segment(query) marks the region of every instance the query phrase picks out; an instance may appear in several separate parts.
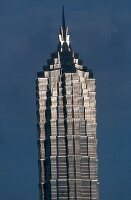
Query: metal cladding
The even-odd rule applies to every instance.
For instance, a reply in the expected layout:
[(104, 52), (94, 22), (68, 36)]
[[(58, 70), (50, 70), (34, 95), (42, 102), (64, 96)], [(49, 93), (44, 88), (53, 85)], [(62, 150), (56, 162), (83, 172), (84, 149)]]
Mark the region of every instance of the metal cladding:
[(98, 168), (96, 132), (96, 119), (95, 80), (92, 71), (83, 66), (82, 62), (79, 58), (79, 55), (73, 52), (70, 46), (70, 37), (68, 33), (68, 29), (65, 25), (64, 11), (63, 10), (62, 25), (60, 29), (58, 49), (55, 54), (51, 54), (51, 59), (48, 60), (48, 64), (44, 67), (43, 71), (38, 73), (38, 77), (36, 82), (37, 98), (37, 116), (38, 124), (37, 123), (38, 132), (39, 168), (40, 180), (39, 184), (40, 192), (40, 200), (61, 200), (65, 199), (80, 200), (99, 200), (98, 189), (98, 176), (97, 172)]

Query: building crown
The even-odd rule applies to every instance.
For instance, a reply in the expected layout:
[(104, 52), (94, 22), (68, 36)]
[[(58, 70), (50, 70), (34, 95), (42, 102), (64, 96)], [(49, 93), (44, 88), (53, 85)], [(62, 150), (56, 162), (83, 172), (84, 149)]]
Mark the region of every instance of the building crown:
[[(51, 54), (51, 58), (47, 60), (47, 65), (43, 67), (44, 72), (45, 71), (48, 71), (60, 69), (62, 72), (63, 73), (76, 73), (77, 70), (86, 71), (88, 71), (91, 78), (92, 76), (93, 78), (93, 74), (91, 70), (84, 66), (82, 61), (79, 57), (79, 54), (72, 51), (72, 49), (70, 43), (70, 36), (68, 31), (68, 27), (66, 27), (65, 22), (64, 6), (63, 5), (62, 14), (62, 24), (60, 28), (60, 32), (58, 36), (59, 36), (59, 41), (58, 46), (56, 52)], [(43, 72), (40, 72), (39, 74), (38, 72), (38, 76), (43, 76)]]

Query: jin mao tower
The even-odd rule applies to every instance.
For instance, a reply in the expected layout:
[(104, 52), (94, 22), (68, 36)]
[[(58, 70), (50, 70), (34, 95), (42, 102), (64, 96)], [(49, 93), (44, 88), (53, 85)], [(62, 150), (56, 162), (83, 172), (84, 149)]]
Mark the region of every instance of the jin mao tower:
[(95, 200), (99, 200), (98, 189), (98, 176), (97, 172), (98, 168), (97, 150), (96, 127), (96, 101), (95, 97), (96, 93), (95, 88), (95, 80), (92, 71), (83, 65), (83, 63), (78, 54), (73, 51), (70, 44), (70, 37), (68, 29), (65, 24), (64, 10), (63, 8), (62, 21), (62, 26), (60, 27), (59, 40), (58, 46), (56, 52), (51, 54), (51, 58), (47, 60), (47, 65), (44, 66), (42, 71), (37, 73), (36, 88), (37, 119), (38, 139), (39, 165), (39, 178), (40, 200)]

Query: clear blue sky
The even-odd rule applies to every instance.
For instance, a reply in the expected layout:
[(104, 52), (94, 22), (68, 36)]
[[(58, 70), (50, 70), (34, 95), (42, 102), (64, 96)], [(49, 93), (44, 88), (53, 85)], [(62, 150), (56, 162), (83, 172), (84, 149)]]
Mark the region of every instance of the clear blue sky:
[(98, 139), (100, 195), (101, 200), (131, 200), (131, 143), (131, 62), (131, 0), (120, 0), (47, 0), (0, 0), (0, 64), (1, 68), (0, 89), (0, 168), (0, 200), (39, 200), (38, 187), (37, 146), (36, 118), (35, 103), (35, 86), (36, 72), (41, 70), (43, 65), (50, 56), (50, 53), (56, 50), (58, 40), (57, 35), (61, 22), (61, 8), (63, 4), (65, 5), (66, 23), (69, 27), (72, 48), (79, 53), (85, 64), (93, 70), (96, 79), (97, 87), (97, 114), (98, 130), (97, 135)]

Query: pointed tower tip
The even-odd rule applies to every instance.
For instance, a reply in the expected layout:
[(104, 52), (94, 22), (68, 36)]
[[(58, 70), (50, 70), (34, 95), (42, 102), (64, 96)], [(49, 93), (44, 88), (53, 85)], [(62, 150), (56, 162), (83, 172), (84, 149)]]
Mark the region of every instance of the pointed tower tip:
[(65, 17), (64, 10), (64, 6), (62, 6), (62, 27), (66, 28), (65, 27)]

